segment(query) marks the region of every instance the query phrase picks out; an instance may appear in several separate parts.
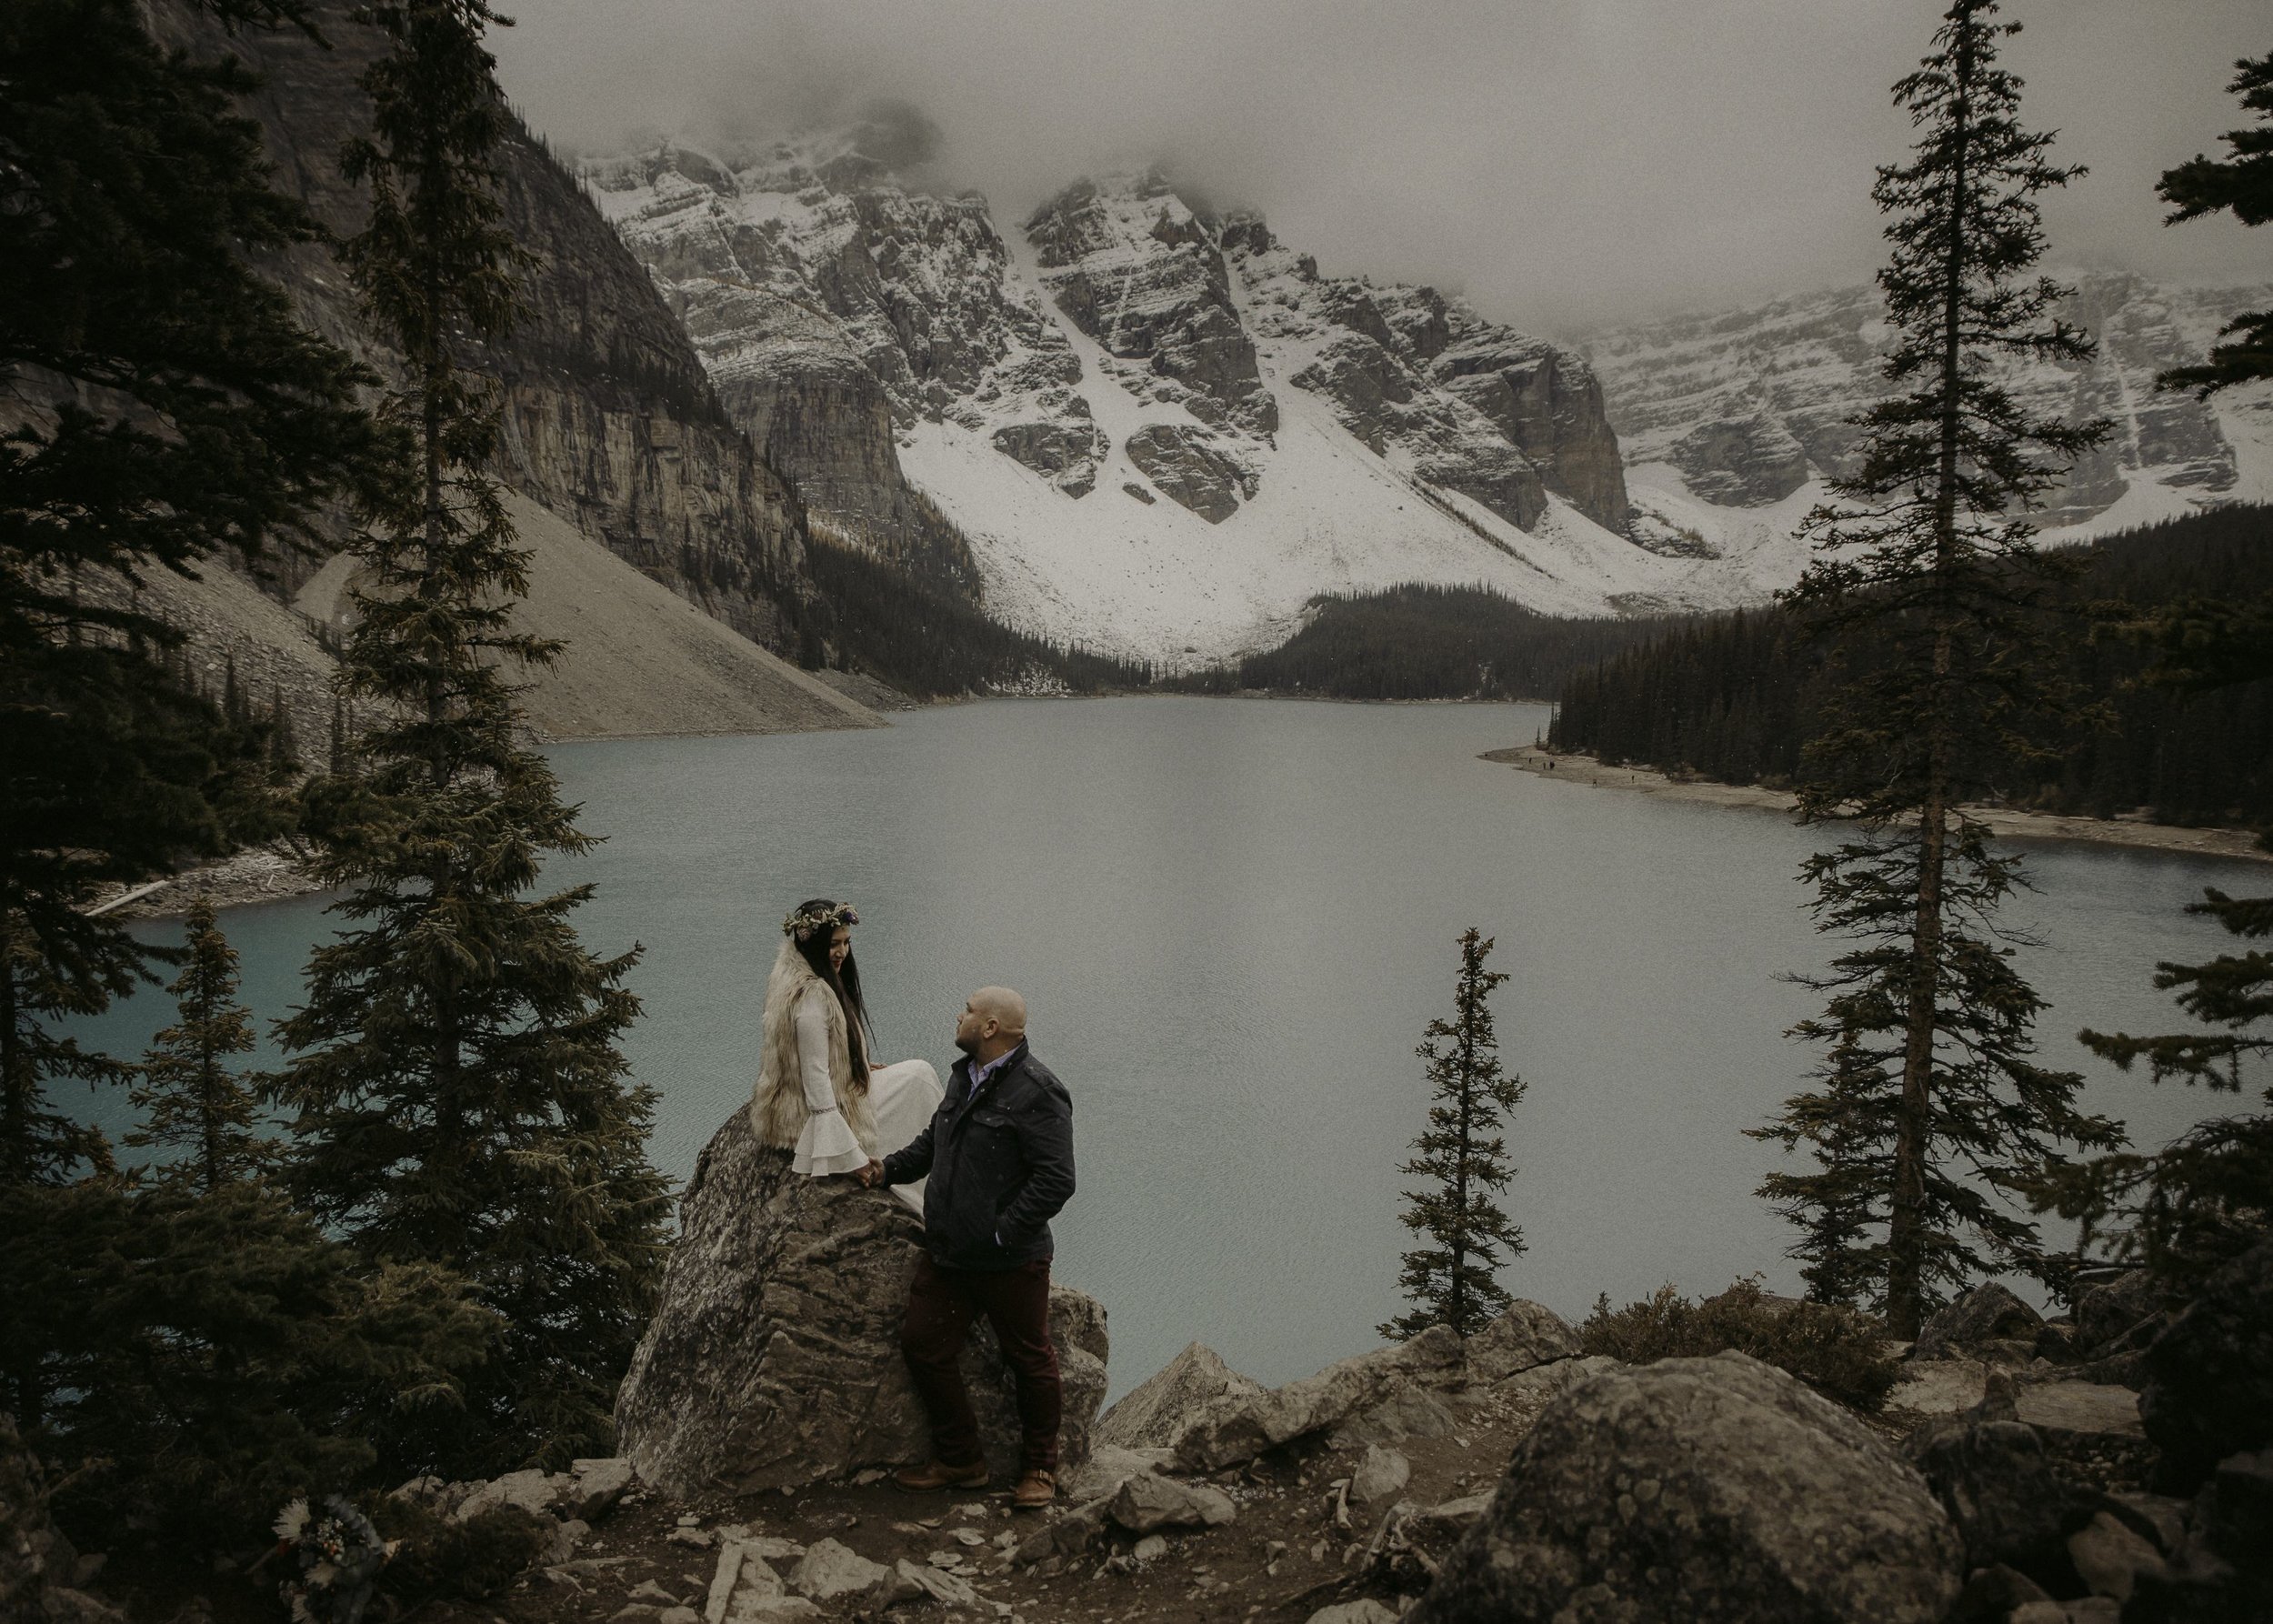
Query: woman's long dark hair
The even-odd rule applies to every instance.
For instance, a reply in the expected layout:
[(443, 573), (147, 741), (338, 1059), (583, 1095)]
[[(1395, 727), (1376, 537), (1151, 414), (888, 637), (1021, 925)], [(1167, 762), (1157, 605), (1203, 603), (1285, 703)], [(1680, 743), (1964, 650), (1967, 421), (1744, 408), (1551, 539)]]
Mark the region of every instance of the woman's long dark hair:
[[(872, 1028), (863, 998), (856, 960), (849, 947), (840, 973), (829, 961), (829, 947), (836, 927), (833, 922), (828, 927), (813, 929), (804, 940), (792, 940), (813, 972), (836, 993), (845, 1012), (852, 1082), (855, 1088), (866, 1089), (869, 1075), (867, 1050), (872, 1041)], [(813, 898), (800, 905), (795, 913), (804, 916), (834, 916), (838, 905), (828, 898)]]

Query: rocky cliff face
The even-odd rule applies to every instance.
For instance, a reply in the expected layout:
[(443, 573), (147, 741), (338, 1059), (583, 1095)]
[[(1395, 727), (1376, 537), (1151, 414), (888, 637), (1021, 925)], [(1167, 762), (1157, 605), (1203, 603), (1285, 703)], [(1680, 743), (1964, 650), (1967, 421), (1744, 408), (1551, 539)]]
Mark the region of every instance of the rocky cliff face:
[[(684, 330), (576, 182), (535, 138), (518, 131), (501, 153), (505, 216), (516, 237), (535, 257), (524, 278), (525, 312), (514, 332), (478, 362), (502, 382), (503, 433), (498, 472), (509, 484), (606, 544), (617, 555), (756, 640), (778, 639), (777, 597), (795, 587), (803, 567), (803, 517), (794, 493), (726, 416)], [(329, 49), (291, 32), (222, 34), (171, 0), (153, 15), (161, 39), (243, 55), (267, 81), (245, 109), (262, 124), (280, 189), (303, 198), (329, 227), (345, 235), (359, 227), (364, 204), (336, 167), (341, 143), (362, 127), (366, 102), (355, 82), (377, 52), (377, 35), (337, 3), (314, 8)], [(346, 279), (329, 254), (306, 250), (275, 266), (308, 323), (390, 371), (394, 359), (366, 329)], [(294, 590), (301, 580), (287, 569), (281, 585)]]
[[(1686, 317), (1596, 334), (1584, 345), (1607, 388), (1610, 415), (1639, 482), (1721, 510), (1768, 509), (1854, 467), (1857, 433), (1847, 421), (1883, 396), (1879, 369), (1889, 336), (1877, 290), (1856, 286), (1777, 301), (1752, 309)], [(2203, 502), (2273, 495), (2273, 396), (2236, 390), (2208, 404), (2154, 389), (2158, 371), (2200, 358), (2216, 330), (2238, 309), (2263, 306), (2268, 289), (2180, 290), (2118, 273), (2069, 277), (2078, 289), (2061, 314), (2098, 338), (2099, 355), (2078, 367), (2036, 362), (2014, 367), (2010, 379), (2031, 409), (2076, 420), (2109, 416), (2115, 432), (2048, 496), (2040, 526), (2107, 528), (2165, 516)]]
[(915, 540), (917, 521), (940, 514), (964, 536), (995, 612), (1054, 635), (1149, 657), (1218, 653), (1269, 638), (1316, 593), (1411, 580), (1494, 581), (1525, 602), (1570, 612), (1604, 612), (1633, 592), (1657, 600), (1716, 593), (1630, 542), (1618, 449), (1592, 374), (1577, 356), (1491, 323), (1434, 291), (1330, 277), (1277, 243), (1259, 217), (1210, 213), (1156, 173), (1079, 181), (1010, 227), (977, 195), (933, 195), (901, 183), (894, 166), (908, 155), (893, 131), (872, 125), (723, 157), (676, 146), (586, 163), (586, 184), (684, 318), (730, 413), (793, 478), (820, 520), (878, 549), (953, 561), (953, 540)]

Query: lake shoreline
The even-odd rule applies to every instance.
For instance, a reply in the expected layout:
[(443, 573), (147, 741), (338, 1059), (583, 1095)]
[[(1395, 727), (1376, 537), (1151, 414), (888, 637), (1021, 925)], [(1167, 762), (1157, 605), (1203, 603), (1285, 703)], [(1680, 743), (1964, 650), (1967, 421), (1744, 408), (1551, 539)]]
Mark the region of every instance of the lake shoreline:
[[(2272, 863), (2273, 855), (2258, 847), (2252, 830), (2198, 828), (1978, 807), (1967, 808), (1996, 835), (2016, 838), (2084, 842)], [(1564, 782), (1628, 790), (1688, 803), (1790, 812), (1797, 802), (1793, 793), (1760, 786), (1677, 779), (1656, 769), (1604, 765), (1588, 754), (1553, 752), (1534, 744), (1486, 751), (1479, 758)]]

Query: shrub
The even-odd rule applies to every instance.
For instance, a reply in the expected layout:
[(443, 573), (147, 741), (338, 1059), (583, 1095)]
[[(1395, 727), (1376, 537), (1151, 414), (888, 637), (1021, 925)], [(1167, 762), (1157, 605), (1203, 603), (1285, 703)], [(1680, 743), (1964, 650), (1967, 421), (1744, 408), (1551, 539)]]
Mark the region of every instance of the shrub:
[(411, 1498), (378, 1498), (366, 1509), (382, 1536), (401, 1542), (381, 1579), (381, 1589), (412, 1608), (435, 1599), (481, 1599), (499, 1592), (536, 1564), (547, 1551), (553, 1536), (549, 1521), (511, 1503), (491, 1507), (461, 1523)]
[(1877, 1321), (1852, 1308), (1818, 1303), (1770, 1300), (1757, 1277), (1747, 1277), (1717, 1297), (1691, 1303), (1668, 1284), (1646, 1299), (1613, 1310), (1605, 1293), (1578, 1331), (1584, 1351), (1638, 1365), (1675, 1357), (1704, 1357), (1732, 1348), (1783, 1369), (1827, 1398), (1859, 1412), (1874, 1413), (1882, 1408), (1899, 1373)]

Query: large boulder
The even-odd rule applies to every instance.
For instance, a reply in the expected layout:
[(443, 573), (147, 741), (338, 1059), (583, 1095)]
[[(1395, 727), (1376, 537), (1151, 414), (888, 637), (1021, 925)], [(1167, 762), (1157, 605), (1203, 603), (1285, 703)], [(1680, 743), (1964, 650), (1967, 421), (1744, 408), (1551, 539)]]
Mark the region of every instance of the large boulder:
[(1200, 1408), (1163, 1447), (1173, 1449), (1178, 1466), (1189, 1471), (1212, 1471), (1247, 1460), (1266, 1450), (1329, 1429), (1380, 1437), (1385, 1429), (1365, 1429), (1362, 1422), (1379, 1408), (1403, 1405), (1415, 1389), (1447, 1386), (1463, 1379), (1462, 1340), (1447, 1328), (1437, 1327), (1398, 1345), (1347, 1358), (1276, 1389), (1226, 1395)]
[(1938, 1624), (1959, 1591), (1963, 1544), (1923, 1479), (1855, 1418), (1782, 1372), (1735, 1351), (1608, 1372), (1574, 1387), (1550, 1406), (1515, 1452), (1490, 1509), (1448, 1558), (1409, 1624), (1497, 1624), (1510, 1619), (1566, 1619), (1571, 1624)]
[(2018, 1418), (2010, 1378), (1998, 1373), (1983, 1402), (1963, 1416), (1928, 1420), (1908, 1438), (1903, 1449), (1951, 1519), (1965, 1547), (1967, 1570), (2000, 1566), (2021, 1573), (2036, 1583), (2066, 1594), (2074, 1578), (2066, 1541), (2091, 1518), (2090, 1500), (2058, 1479), (2038, 1430)]
[(1582, 1351), (1577, 1334), (1568, 1323), (1540, 1304), (1518, 1298), (1504, 1312), (1465, 1343), (1464, 1356), (1470, 1381), (1491, 1384), (1542, 1365), (1579, 1357)]
[(2236, 1452), (2261, 1449), (2273, 1443), (2273, 1242), (2268, 1240), (2212, 1274), (2200, 1294), (2154, 1342), (2146, 1355), (2147, 1380), (2140, 1397), (2140, 1412), (2146, 1433), (2162, 1453), (2158, 1488), (2188, 1494), (2204, 1482), (2218, 1461)]
[(1117, 1400), (1098, 1420), (1094, 1432), (1097, 1441), (1128, 1449), (1168, 1448), (1206, 1406), (1219, 1399), (1263, 1393), (1262, 1386), (1229, 1368), (1214, 1350), (1197, 1341), (1187, 1346), (1169, 1364)]
[[(636, 1350), (616, 1402), (619, 1448), (645, 1481), (680, 1494), (718, 1489), (737, 1493), (834, 1479), (862, 1469), (920, 1460), (929, 1453), (929, 1431), (897, 1346), (909, 1280), (920, 1252), (921, 1223), (896, 1198), (846, 1180), (809, 1178), (793, 1172), (787, 1151), (761, 1148), (738, 1108), (706, 1146), (681, 1202), (680, 1227), (656, 1316)], [(1093, 1420), (1105, 1390), (1108, 1348), (1104, 1310), (1085, 1294), (1059, 1286), (1052, 1289), (1051, 1325), (1064, 1382), (1061, 1469), (1072, 1474), (1086, 1460)], [(1018, 1433), (1012, 1378), (982, 1319), (963, 1365), (993, 1469), (1006, 1475), (1016, 1467)]]
[(1985, 1283), (1931, 1315), (1921, 1329), (1911, 1357), (1922, 1360), (1950, 1358), (1968, 1351), (2012, 1341), (2032, 1344), (2043, 1321), (2040, 1314), (2000, 1284)]

